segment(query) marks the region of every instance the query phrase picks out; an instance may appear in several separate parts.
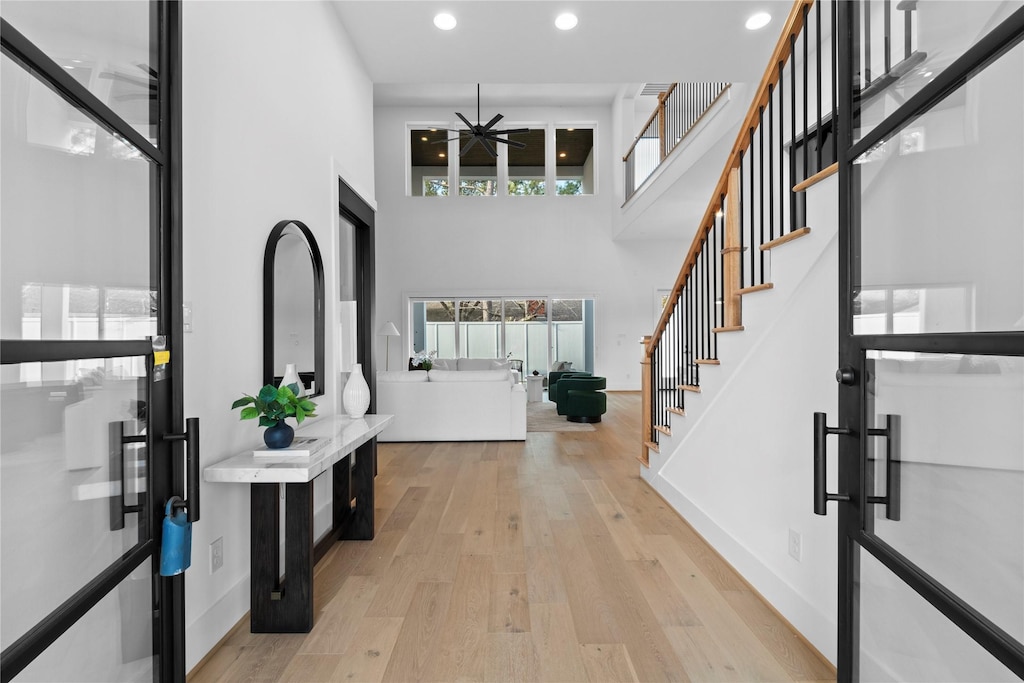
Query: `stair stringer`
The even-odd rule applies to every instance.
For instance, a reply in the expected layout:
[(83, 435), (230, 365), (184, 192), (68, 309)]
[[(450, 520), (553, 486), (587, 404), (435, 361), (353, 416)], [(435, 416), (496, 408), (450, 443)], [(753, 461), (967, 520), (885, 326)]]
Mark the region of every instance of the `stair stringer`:
[[(821, 652), (835, 662), (836, 553), (834, 520), (812, 515), (811, 412), (825, 410), (835, 419), (836, 394), (833, 376), (837, 360), (838, 252), (837, 248), (838, 176), (834, 176), (809, 189), (808, 220), (813, 232), (773, 251), (773, 289), (743, 297), (743, 332), (718, 334), (718, 365), (701, 369), (701, 394), (686, 394), (686, 416), (671, 416), (672, 437), (661, 439), (660, 453), (650, 452), (650, 468), (641, 468), (641, 476)], [(791, 528), (802, 536), (802, 559), (798, 562), (788, 555), (788, 532)]]

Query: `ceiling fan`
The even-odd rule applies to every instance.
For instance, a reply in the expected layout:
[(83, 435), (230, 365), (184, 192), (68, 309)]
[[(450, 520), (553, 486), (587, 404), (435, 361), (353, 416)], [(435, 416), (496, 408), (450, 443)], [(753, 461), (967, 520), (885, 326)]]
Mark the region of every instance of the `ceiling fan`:
[(503, 117), (502, 113), (497, 114), (486, 124), (480, 124), (480, 84), (477, 84), (477, 103), (478, 107), (477, 124), (473, 125), (462, 113), (455, 112), (469, 130), (461, 130), (447, 129), (451, 132), (457, 132), (460, 136), (434, 142), (433, 144), (446, 143), (453, 140), (461, 140), (463, 136), (470, 136), (459, 152), (460, 157), (466, 154), (475, 144), (480, 143), (493, 158), (497, 158), (497, 151), (491, 142), (499, 142), (520, 149), (526, 148), (525, 143), (506, 139), (498, 136), (525, 133), (530, 131), (526, 128), (499, 130), (492, 129)]

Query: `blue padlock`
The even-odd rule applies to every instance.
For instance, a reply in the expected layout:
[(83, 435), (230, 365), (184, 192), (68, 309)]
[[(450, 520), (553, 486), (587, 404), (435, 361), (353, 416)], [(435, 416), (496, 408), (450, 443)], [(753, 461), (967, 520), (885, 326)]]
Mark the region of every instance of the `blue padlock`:
[(191, 523), (187, 521), (186, 512), (180, 507), (184, 504), (179, 496), (173, 496), (167, 502), (165, 509), (165, 517), (163, 521), (160, 566), (160, 576), (172, 576), (183, 573), (191, 564), (191, 538), (192, 534)]

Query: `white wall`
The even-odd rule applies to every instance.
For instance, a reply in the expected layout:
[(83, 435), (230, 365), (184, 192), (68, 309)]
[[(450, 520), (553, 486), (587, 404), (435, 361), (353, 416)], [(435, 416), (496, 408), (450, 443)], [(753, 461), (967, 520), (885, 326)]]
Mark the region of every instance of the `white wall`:
[[(553, 108), (500, 108), (508, 120), (549, 121), (556, 124), (596, 123), (597, 195), (585, 196), (475, 197), (405, 197), (407, 166), (407, 122), (447, 120), (452, 114), (445, 109), (380, 107), (375, 114), (376, 183), (380, 207), (377, 217), (377, 319), (395, 321), (402, 334), (400, 342), (391, 344), (391, 366), (404, 367), (411, 335), (405, 297), (414, 294), (424, 296), (488, 295), (582, 297), (595, 297), (596, 347), (594, 372), (607, 377), (609, 389), (639, 389), (639, 339), (653, 330), (652, 304), (655, 290), (672, 286), (689, 240), (617, 243), (611, 240), (612, 218), (622, 200), (611, 169), (621, 156), (613, 134), (611, 103), (607, 107)], [(384, 339), (375, 339), (375, 352), (383, 355)]]
[[(267, 236), (277, 221), (286, 218), (302, 220), (316, 236), (326, 265), (328, 393), (317, 399), (322, 414), (337, 407), (338, 384), (332, 349), (337, 283), (337, 179), (339, 174), (368, 201), (373, 202), (372, 86), (331, 6), (320, 2), (237, 2), (191, 1), (183, 5), (183, 53), (184, 297), (192, 303), (194, 332), (185, 337), (185, 413), (202, 419), (204, 466), (260, 444), (260, 431), (253, 422), (241, 423), (229, 408), (235, 397), (256, 391), (262, 382), (262, 259)], [(247, 485), (203, 484), (203, 519), (193, 529), (193, 567), (186, 575), (186, 666), (190, 670), (249, 609), (249, 491)], [(211, 576), (208, 571), (208, 544), (220, 536), (224, 539), (224, 567)]]
[[(743, 297), (744, 332), (719, 335), (718, 354), (722, 366), (701, 369), (702, 393), (685, 396), (686, 417), (672, 417), (672, 438), (662, 442), (661, 454), (652, 454), (651, 468), (642, 475), (784, 616), (820, 651), (834, 661), (836, 638), (836, 518), (833, 506), (827, 518), (812, 513), (812, 412), (825, 411), (834, 425), (837, 402), (834, 375), (838, 354), (836, 302), (838, 298), (837, 180), (835, 176), (812, 189), (807, 203), (811, 234), (771, 253), (774, 289)], [(791, 528), (802, 536), (802, 558), (798, 562), (788, 555), (788, 535)]]

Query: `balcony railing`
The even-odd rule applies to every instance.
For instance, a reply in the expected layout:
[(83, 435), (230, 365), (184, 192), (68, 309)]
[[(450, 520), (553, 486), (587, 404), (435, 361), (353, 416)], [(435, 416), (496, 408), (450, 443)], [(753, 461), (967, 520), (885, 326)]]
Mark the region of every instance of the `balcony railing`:
[(623, 158), (624, 166), (624, 199), (628, 200), (665, 160), (729, 87), (728, 83), (713, 82), (709, 83), (674, 83), (664, 92), (659, 94), (657, 106)]

